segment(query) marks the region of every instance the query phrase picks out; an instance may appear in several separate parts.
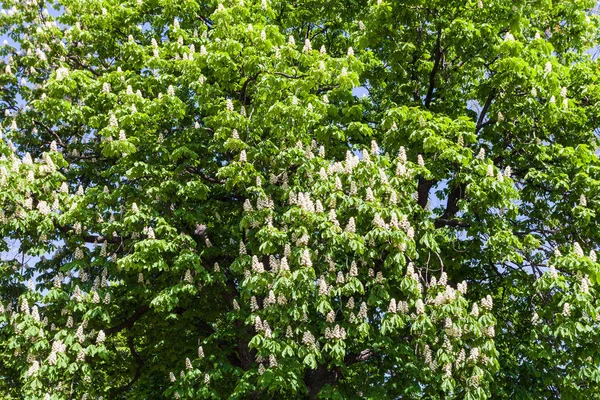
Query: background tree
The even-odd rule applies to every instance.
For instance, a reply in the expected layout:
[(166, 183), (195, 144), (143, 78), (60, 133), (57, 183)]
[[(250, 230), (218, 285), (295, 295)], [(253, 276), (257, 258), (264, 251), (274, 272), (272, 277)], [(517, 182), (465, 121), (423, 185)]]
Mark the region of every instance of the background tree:
[(600, 306), (597, 296), (600, 269), (595, 254), (600, 238), (594, 222), (600, 207), (600, 163), (596, 154), (600, 95), (598, 63), (589, 53), (598, 43), (598, 20), (591, 11), (594, 1), (572, 0), (284, 1), (107, 0), (1, 1), (0, 30), (8, 41), (2, 46), (0, 172), (1, 234), (4, 253), (0, 266), (0, 392), (5, 399), (298, 398), (580, 398), (600, 395)]

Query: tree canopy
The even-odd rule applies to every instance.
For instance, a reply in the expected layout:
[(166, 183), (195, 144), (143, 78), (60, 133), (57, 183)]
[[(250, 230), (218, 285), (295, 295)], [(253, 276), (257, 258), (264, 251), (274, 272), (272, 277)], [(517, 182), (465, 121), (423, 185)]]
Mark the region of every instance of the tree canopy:
[(595, 222), (600, 209), (600, 161), (597, 154), (600, 111), (600, 65), (594, 56), (600, 25), (592, 0), (326, 0), (231, 0), (200, 2), (193, 0), (2, 0), (0, 62), (0, 251), (0, 399), (381, 399), (594, 398), (600, 395), (600, 266), (596, 258), (600, 234)]

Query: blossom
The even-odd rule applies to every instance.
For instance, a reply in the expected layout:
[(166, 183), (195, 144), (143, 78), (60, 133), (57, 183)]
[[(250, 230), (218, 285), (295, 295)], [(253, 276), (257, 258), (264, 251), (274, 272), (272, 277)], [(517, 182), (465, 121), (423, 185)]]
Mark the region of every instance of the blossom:
[(310, 331), (305, 331), (302, 338), (302, 343), (308, 346), (309, 347), (314, 347), (316, 343), (315, 337), (313, 335)]
[(118, 121), (115, 115), (116, 114), (111, 113), (109, 119), (109, 126), (112, 127), (118, 127)]
[(471, 347), (470, 353), (468, 359), (470, 361), (477, 362), (478, 359), (480, 354), (479, 348), (475, 347), (473, 347), (472, 349)]
[(65, 78), (68, 75), (69, 71), (68, 69), (64, 67), (61, 67), (56, 70), (56, 79), (60, 81), (61, 80)]
[(252, 257), (252, 270), (255, 272), (259, 273), (263, 273), (264, 271), (264, 267), (261, 261), (260, 263), (256, 255), (253, 256)]
[(100, 330), (98, 334), (96, 339), (96, 343), (99, 344), (103, 343), (105, 340), (105, 334), (103, 330)]
[(566, 98), (567, 96), (567, 88), (565, 87), (561, 87), (560, 92), (561, 97)]
[(578, 242), (574, 242), (573, 247), (574, 254), (579, 257), (583, 257), (584, 255), (584, 253), (579, 243)]
[(431, 364), (432, 360), (432, 353), (429, 345), (427, 343), (424, 347), (423, 354), (425, 364)]
[(34, 320), (34, 321), (39, 322), (40, 320), (39, 312), (38, 311), (38, 307), (34, 305), (31, 310), (31, 315)]
[(371, 202), (375, 201), (374, 194), (373, 195), (373, 191), (369, 186), (366, 190), (365, 201), (370, 202)]
[(319, 294), (320, 296), (324, 296), (328, 295), (329, 291), (328, 285), (324, 279), (320, 279), (319, 282)]
[(284, 255), (281, 260), (279, 264), (279, 271), (289, 271), (289, 266), (288, 264), (287, 259)]
[(354, 217), (350, 217), (350, 218), (347, 225), (345, 229), (346, 232), (351, 233), (355, 233), (356, 231), (356, 229)]
[(264, 330), (262, 321), (260, 317), (258, 316), (255, 317), (254, 327), (257, 332), (260, 332)]
[(278, 366), (278, 363), (275, 356), (272, 353), (269, 357), (269, 366), (272, 368), (274, 368)]
[(312, 263), (310, 253), (308, 249), (304, 249), (301, 259), (301, 265), (308, 267), (312, 267)]
[(147, 227), (147, 238), (150, 239), (155, 239), (155, 236), (154, 231), (152, 227)]
[(227, 99), (226, 102), (226, 110), (230, 112), (232, 112), (234, 111), (234, 107), (233, 103), (231, 99)]
[(377, 228), (385, 229), (388, 227), (387, 225), (380, 215), (381, 214), (376, 214), (374, 218), (373, 223)]
[(416, 311), (417, 315), (419, 315), (423, 314), (425, 310), (424, 309), (424, 304), (422, 300), (421, 299), (417, 299), (415, 307), (416, 307)]
[(50, 208), (47, 203), (47, 202), (42, 200), (42, 201), (39, 202), (37, 206), (38, 211), (43, 215), (47, 215), (51, 212)]
[(335, 312), (333, 311), (329, 311), (326, 316), (326, 322), (331, 323), (331, 324), (335, 322)]
[(32, 365), (28, 368), (27, 372), (27, 376), (32, 376), (37, 374), (39, 370), (39, 362), (37, 361), (33, 361)]
[(273, 290), (270, 290), (268, 295), (264, 302), (265, 307), (276, 303), (276, 300), (275, 295)]
[(568, 317), (571, 315), (571, 307), (569, 303), (567, 302), (565, 302), (563, 306), (563, 310), (562, 312), (563, 316)]
[(80, 325), (77, 330), (75, 335), (79, 342), (79, 343), (83, 343), (85, 340), (84, 329), (83, 325)]
[(467, 291), (467, 282), (465, 281), (461, 282), (463, 283), (458, 283), (457, 288), (457, 289), (461, 294), (465, 295)]
[(590, 282), (589, 277), (590, 276), (586, 275), (585, 276), (581, 278), (580, 284), (580, 288), (581, 292), (585, 294), (589, 293), (589, 288)]
[(493, 304), (492, 299), (490, 295), (487, 295), (486, 297), (481, 300), (481, 303), (482, 307), (488, 310), (491, 310), (493, 306)]
[(23, 314), (27, 314), (27, 316), (30, 312), (28, 302), (26, 298), (23, 298), (21, 302), (20, 310)]
[(396, 300), (393, 298), (392, 298), (389, 303), (388, 308), (388, 313), (394, 313), (397, 311), (397, 307)]
[(351, 264), (349, 275), (354, 277), (358, 276), (358, 272), (357, 265), (356, 261), (353, 260)]
[(486, 153), (484, 148), (481, 148), (476, 158), (480, 160), (482, 160), (486, 157), (485, 156)]

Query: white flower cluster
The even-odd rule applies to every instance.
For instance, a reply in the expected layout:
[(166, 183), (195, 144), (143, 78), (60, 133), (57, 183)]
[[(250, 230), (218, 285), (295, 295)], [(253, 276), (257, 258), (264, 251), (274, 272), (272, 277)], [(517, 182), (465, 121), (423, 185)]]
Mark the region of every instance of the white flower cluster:
[(265, 308), (270, 306), (271, 305), (276, 304), (277, 300), (276, 298), (273, 290), (269, 290), (268, 296), (264, 299), (263, 304), (263, 305)]
[(346, 330), (342, 327), (336, 324), (334, 328), (332, 330), (328, 327), (326, 327), (324, 337), (325, 335), (325, 339), (331, 340), (332, 339), (345, 340), (346, 338)]
[(482, 307), (488, 310), (492, 310), (493, 306), (492, 296), (488, 295), (486, 297), (481, 300), (481, 303)]
[(443, 292), (439, 292), (434, 299), (430, 299), (428, 302), (438, 306), (451, 303), (456, 300), (456, 290), (454, 289), (450, 286), (446, 286), (445, 291)]
[(316, 340), (312, 333), (309, 331), (305, 331), (302, 338), (302, 343), (311, 348), (317, 347), (316, 346)]
[(257, 273), (261, 273), (265, 272), (264, 268), (263, 263), (259, 261), (257, 256), (255, 255), (253, 256), (252, 257), (252, 270)]

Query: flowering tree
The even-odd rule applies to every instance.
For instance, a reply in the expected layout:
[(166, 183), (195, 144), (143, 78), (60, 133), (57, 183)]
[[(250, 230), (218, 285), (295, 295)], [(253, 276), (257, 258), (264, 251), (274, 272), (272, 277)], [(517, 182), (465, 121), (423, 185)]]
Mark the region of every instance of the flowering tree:
[(0, 264), (0, 391), (2, 399), (345, 398), (580, 398), (600, 395), (600, 304), (597, 298), (600, 269), (594, 250), (600, 243), (600, 234), (594, 222), (600, 209), (600, 162), (597, 157), (600, 93), (599, 65), (588, 52), (597, 45), (599, 23), (590, 0), (505, 1), (501, 0), (325, 1), (229, 0), (222, 3), (191, 0), (62, 0), (54, 4), (38, 0), (2, 0), (0, 29), (6, 40), (1, 52), (0, 232), (3, 255)]

